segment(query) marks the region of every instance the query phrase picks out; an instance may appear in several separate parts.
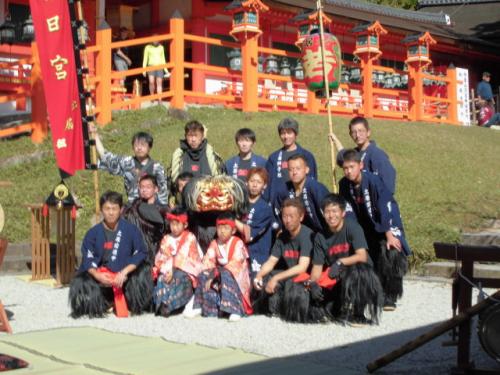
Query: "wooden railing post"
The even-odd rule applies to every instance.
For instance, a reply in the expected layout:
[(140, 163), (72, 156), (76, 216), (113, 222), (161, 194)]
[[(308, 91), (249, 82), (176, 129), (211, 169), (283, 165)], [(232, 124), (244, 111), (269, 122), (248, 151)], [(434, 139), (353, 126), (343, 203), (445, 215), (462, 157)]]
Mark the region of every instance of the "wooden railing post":
[(364, 117), (369, 118), (373, 118), (373, 87), (372, 82), (373, 62), (372, 58), (368, 55), (363, 55), (361, 62), (362, 78), (363, 82), (362, 84), (363, 90), (362, 94), (363, 104), (363, 111)]
[(257, 99), (258, 93), (258, 35), (249, 35), (241, 39), (242, 45), (242, 70), (243, 92), (243, 112), (258, 112), (258, 103)]
[(184, 21), (180, 12), (175, 11), (170, 21), (170, 33), (172, 34), (173, 38), (170, 45), (170, 58), (173, 65), (170, 80), (170, 89), (173, 94), (170, 104), (171, 108), (184, 109), (185, 102), (184, 101), (184, 25)]
[(416, 64), (408, 64), (408, 83), (409, 105), (409, 116), (410, 120), (415, 121), (421, 121), (423, 118), (423, 111), (424, 107), (423, 96), (423, 84), (421, 68), (420, 63)]
[(104, 20), (100, 25), (96, 33), (96, 45), (100, 47), (96, 59), (96, 75), (99, 79), (96, 85), (96, 105), (99, 109), (97, 117), (97, 123), (104, 125), (112, 121), (111, 108), (111, 80), (112, 58), (111, 44), (112, 40), (112, 30)]
[(37, 46), (34, 41), (32, 44), (32, 55), (33, 63), (31, 73), (31, 97), (32, 119), (32, 129), (31, 138), (33, 143), (42, 143), (48, 135), (48, 126), (47, 113), (44, 90), (43, 86), (39, 55)]
[(447, 80), (448, 78), (447, 87), (447, 97), (450, 101), (448, 104), (448, 119), (450, 123), (457, 125), (459, 124), (458, 119), (458, 112), (457, 105), (458, 107), (457, 92), (457, 87), (456, 70), (453, 68), (447, 68)]

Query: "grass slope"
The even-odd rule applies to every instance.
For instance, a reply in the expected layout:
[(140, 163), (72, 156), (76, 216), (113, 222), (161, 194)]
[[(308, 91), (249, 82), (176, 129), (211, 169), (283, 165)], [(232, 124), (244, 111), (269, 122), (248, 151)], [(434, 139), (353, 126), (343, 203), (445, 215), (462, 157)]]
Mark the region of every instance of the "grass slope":
[[(458, 241), (461, 230), (479, 227), (485, 219), (500, 217), (500, 132), (487, 129), (376, 120), (372, 120), (372, 137), (389, 155), (397, 170), (397, 195), (406, 228), (408, 240), (415, 253), (413, 264), (418, 265), (433, 258), (432, 242), (437, 241)], [(0, 142), (0, 180), (13, 182), (14, 186), (9, 188), (0, 187), (0, 200), (6, 213), (6, 223), (3, 235), (13, 242), (26, 241), (30, 236), (30, 220), (25, 204), (42, 202), (59, 180), (50, 141), (37, 146), (25, 138)], [(183, 134), (184, 122), (170, 117), (164, 108), (155, 107), (145, 110), (124, 112), (116, 116), (112, 124), (101, 131), (106, 148), (117, 153), (130, 154), (130, 138), (138, 130), (150, 131), (155, 139), (152, 157), (168, 166), (173, 152)], [(288, 114), (280, 112), (249, 114), (218, 108), (190, 108), (190, 118), (201, 120), (208, 128), (208, 140), (225, 159), (236, 153), (233, 137), (236, 130), (242, 127), (251, 127), (257, 134), (256, 152), (266, 156), (281, 146), (276, 131), (277, 122)], [(327, 117), (308, 115), (294, 115), (300, 123), (299, 143), (315, 154), (319, 168), (319, 180), (331, 188), (330, 153), (327, 138)], [(81, 238), (90, 225), (94, 208), (92, 172), (82, 170), (66, 182), (83, 206), (77, 224), (77, 238)], [(100, 190), (113, 189), (123, 192), (122, 178), (99, 172)], [(348, 118), (334, 117), (335, 130), (346, 147), (352, 146), (347, 129)], [(16, 165), (10, 164), (12, 160), (35, 152), (42, 153), (41, 159), (24, 161)], [(343, 172), (336, 170), (340, 179)]]

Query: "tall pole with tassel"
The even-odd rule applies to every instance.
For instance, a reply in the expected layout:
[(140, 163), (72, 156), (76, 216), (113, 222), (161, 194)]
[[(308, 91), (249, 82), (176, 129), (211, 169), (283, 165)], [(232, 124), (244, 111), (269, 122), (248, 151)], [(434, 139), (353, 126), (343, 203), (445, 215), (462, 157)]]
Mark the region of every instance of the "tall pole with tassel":
[[(323, 21), (323, 9), (321, 0), (316, 0), (316, 7), (318, 12), (318, 16), (320, 35), (321, 53), (323, 72), (323, 76), (325, 88), (326, 105), (328, 117), (329, 133), (332, 134), (333, 132), (333, 126), (331, 110), (329, 86), (326, 63), (325, 50), (324, 30)], [(332, 171), (332, 191), (336, 194), (338, 191), (336, 173), (336, 154), (335, 145), (330, 136), (329, 138), (331, 159)]]

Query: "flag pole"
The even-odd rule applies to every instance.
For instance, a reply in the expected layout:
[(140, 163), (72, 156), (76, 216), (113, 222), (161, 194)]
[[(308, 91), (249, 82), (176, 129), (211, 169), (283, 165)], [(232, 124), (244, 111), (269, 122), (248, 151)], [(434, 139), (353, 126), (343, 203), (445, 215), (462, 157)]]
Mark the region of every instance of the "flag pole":
[[(322, 4), (321, 0), (316, 0), (316, 6), (318, 13), (319, 26), (320, 34), (321, 54), (323, 71), (323, 76), (325, 87), (325, 91), (326, 105), (328, 117), (329, 133), (332, 134), (333, 132), (333, 125), (332, 118), (330, 101), (329, 84), (328, 80), (326, 63), (325, 50), (324, 32), (323, 21), (323, 15)], [(329, 137), (330, 149), (331, 162), (332, 170), (332, 180), (333, 192), (337, 193), (338, 191), (336, 173), (336, 154), (335, 145), (331, 137)]]
[[(93, 102), (90, 93), (90, 86), (87, 50), (83, 48), (81, 56), (82, 56), (81, 63), (82, 72), (86, 72), (86, 74), (81, 74), (84, 78), (85, 104), (84, 112), (87, 114), (87, 118), (83, 125), (85, 130), (86, 130), (89, 142), (90, 154), (90, 165), (93, 170), (94, 193), (95, 199), (95, 222), (98, 222), (100, 218), (100, 210), (99, 201), (100, 197), (99, 188), (99, 181), (97, 167), (97, 153), (94, 133), (88, 131), (88, 126), (95, 126), (94, 115), (95, 115)], [(83, 27), (83, 12), (81, 2), (80, 0), (76, 0), (76, 20), (82, 23), (80, 25), (77, 29), (78, 43), (82, 42), (85, 43), (85, 37)], [(70, 4), (71, 6), (72, 0), (70, 0)], [(74, 8), (70, 10), (74, 12)]]

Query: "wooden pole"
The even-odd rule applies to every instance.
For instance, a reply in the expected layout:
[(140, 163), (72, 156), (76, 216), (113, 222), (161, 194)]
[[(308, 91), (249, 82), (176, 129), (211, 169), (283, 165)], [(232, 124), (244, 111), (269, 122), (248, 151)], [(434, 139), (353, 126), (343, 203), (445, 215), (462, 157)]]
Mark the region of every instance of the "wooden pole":
[[(325, 87), (326, 106), (327, 110), (328, 117), (329, 133), (333, 133), (333, 127), (331, 110), (329, 89), (329, 85), (327, 73), (325, 51), (324, 32), (322, 12), (322, 5), (321, 0), (317, 0), (316, 5), (318, 13), (319, 26), (320, 32), (321, 53), (323, 70), (323, 75)], [(336, 167), (336, 153), (335, 146), (333, 140), (329, 137), (332, 172), (332, 189), (334, 193), (338, 193), (336, 174), (335, 165)]]
[[(99, 186), (98, 171), (94, 169), (93, 174), (94, 185), (95, 205), (95, 222), (97, 223), (100, 218), (100, 211), (99, 200), (100, 196), (99, 191)], [(97, 154), (94, 136), (92, 132), (89, 132), (89, 139), (93, 140), (90, 146), (91, 156), (91, 165), (97, 165)], [(87, 111), (86, 112), (92, 119), (94, 115), (94, 108), (91, 96), (86, 98)], [(83, 69), (89, 69), (88, 58), (85, 48), (82, 52), (82, 60), (81, 64)], [(76, 1), (77, 19), (79, 20), (83, 20), (83, 13), (81, 1)], [(85, 73), (84, 85), (85, 91), (90, 92), (90, 85), (89, 75)], [(78, 30), (78, 35), (80, 40), (84, 40), (83, 30), (81, 26)], [(95, 122), (88, 122), (89, 125), (95, 126)]]
[(428, 332), (405, 344), (399, 348), (387, 354), (368, 364), (367, 367), (368, 372), (372, 373), (378, 369), (385, 366), (404, 355), (418, 348), (433, 339), (441, 335), (447, 331), (465, 322), (482, 311), (493, 303), (493, 299), (497, 299), (500, 298), (500, 291), (497, 291), (495, 294), (475, 305), (467, 309), (458, 315), (442, 323)]

